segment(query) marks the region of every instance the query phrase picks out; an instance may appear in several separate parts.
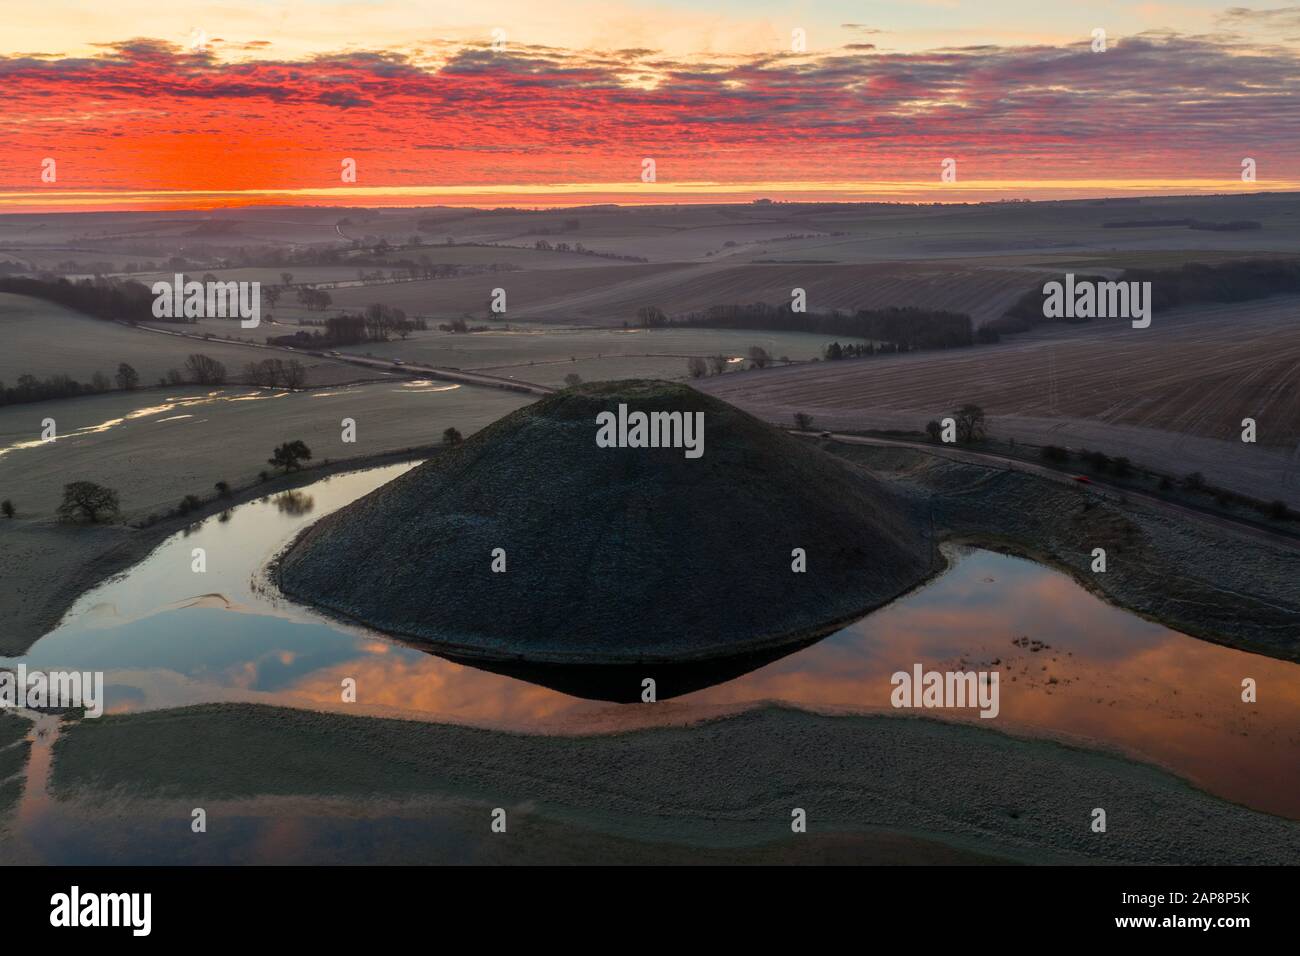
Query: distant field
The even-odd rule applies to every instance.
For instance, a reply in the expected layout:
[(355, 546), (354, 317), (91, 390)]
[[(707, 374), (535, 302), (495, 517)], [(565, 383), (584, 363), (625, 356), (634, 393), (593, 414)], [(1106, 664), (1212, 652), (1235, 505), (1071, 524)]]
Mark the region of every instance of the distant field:
[[(420, 261), (426, 256), (433, 264), (476, 265), (509, 264), (524, 270), (586, 268), (623, 264), (619, 260), (570, 252), (549, 251), (532, 248), (532, 243), (526, 241), (520, 245), (497, 245), (487, 246), (434, 244), (428, 243), (416, 248), (402, 247), (385, 256), (392, 263), (405, 259)], [(565, 241), (565, 237), (534, 237), (532, 241), (544, 238), (551, 242)], [(366, 270), (372, 272), (381, 266), (363, 266)]]
[(917, 264), (855, 265), (815, 263), (778, 262), (763, 264), (722, 264), (684, 267), (674, 272), (656, 274), (639, 282), (583, 290), (539, 304), (524, 304), (519, 313), (524, 316), (569, 316), (576, 320), (635, 321), (640, 306), (655, 305), (672, 314), (703, 310), (715, 304), (789, 303), (794, 288), (806, 290), (809, 311), (914, 306), (970, 313), (977, 325), (1001, 315), (1016, 298), (1032, 287), (1042, 272), (1031, 270), (937, 267)]
[[(268, 337), (294, 333), (301, 329), (296, 321), (279, 321), (269, 313), (264, 313), (258, 326), (250, 329), (243, 328), (238, 319), (224, 318), (203, 318), (182, 323), (159, 321), (141, 323), (145, 327), (167, 332), (183, 332), (190, 335), (207, 335), (230, 340), (260, 345), (264, 345)], [(310, 314), (300, 309), (298, 313), (305, 317)], [(276, 313), (283, 315), (285, 310), (277, 308)], [(314, 318), (320, 314), (311, 314)]]
[(793, 360), (804, 360), (819, 356), (833, 337), (800, 333), (774, 333), (740, 330), (688, 329), (558, 329), (534, 325), (487, 332), (456, 334), (439, 332), (415, 333), (408, 339), (360, 345), (340, 350), (456, 368), (498, 372), (508, 369), (527, 381), (530, 369), (547, 364), (625, 356), (666, 358), (675, 378), (686, 374), (686, 357), (721, 354), (730, 357), (745, 356), (752, 345), (765, 348), (774, 358), (787, 357)]
[(1150, 329), (1136, 331), (1123, 322), (1099, 320), (1087, 325), (1013, 338), (1004, 345), (829, 363), (735, 377), (710, 386), (721, 398), (816, 411), (914, 410), (917, 427), (965, 402), (977, 402), (991, 415), (1084, 419), (1238, 441), (1243, 417), (1254, 417), (1259, 425), (1258, 444), (1294, 448), (1300, 437), (1300, 304), (1296, 299), (1275, 299), (1157, 314)]
[[(12, 387), (20, 375), (29, 373), (41, 378), (62, 373), (87, 383), (97, 370), (112, 378), (120, 362), (131, 364), (140, 375), (141, 385), (153, 385), (172, 368), (182, 368), (189, 354), (203, 353), (225, 364), (232, 377), (240, 374), (247, 363), (267, 357), (293, 358), (289, 355), (145, 331), (91, 318), (37, 299), (0, 293), (0, 332), (5, 346), (0, 352), (0, 380)], [(368, 377), (364, 371), (337, 362), (305, 356), (301, 359), (308, 368), (308, 384), (332, 384)], [(221, 323), (222, 330), (240, 331), (237, 321)]]
[[(265, 287), (283, 285), (282, 273), (290, 273), (292, 285), (359, 281), (359, 272), (371, 274), (379, 270), (387, 275), (394, 270), (404, 268), (398, 263), (406, 259), (420, 264), (426, 257), (431, 265), (488, 266), (495, 264), (513, 266), (521, 270), (541, 270), (598, 267), (618, 261), (599, 257), (524, 248), (469, 246), (424, 245), (396, 249), (381, 258), (382, 262), (343, 262), (332, 265), (305, 265), (253, 266), (233, 268), (186, 268), (187, 279), (200, 279), (209, 272), (222, 281), (258, 281)], [(176, 271), (164, 270), (134, 273), (129, 277), (146, 284), (159, 280), (173, 280)], [(291, 287), (286, 301), (292, 301), (295, 289)], [(366, 260), (376, 257), (371, 253), (367, 253)], [(388, 283), (377, 283), (381, 288)]]
[[(687, 359), (679, 356), (633, 356), (629, 355), (579, 359), (572, 362), (567, 360), (520, 366), (509, 366), (487, 370), (493, 375), (553, 387), (564, 387), (566, 376), (576, 374), (585, 382), (635, 378), (649, 378), (671, 380), (687, 379)], [(739, 368), (739, 363), (733, 361), (728, 370)]]
[[(402, 380), (319, 391), (292, 393), (233, 388), (211, 391), (193, 388), (130, 394), (120, 393), (0, 408), (0, 498), (12, 498), (24, 518), (52, 516), (65, 482), (86, 479), (119, 489), (124, 512), (143, 514), (173, 506), (187, 493), (210, 494), (217, 479), (240, 485), (257, 477), (275, 445), (287, 440), (304, 439), (318, 459), (352, 457), (440, 441), (444, 428), (455, 427), (466, 435), (532, 400), (532, 396), (494, 389)], [(43, 417), (55, 417), (60, 438), (51, 444), (37, 442)], [(340, 423), (345, 416), (356, 420), (356, 443), (342, 443)]]
[[(288, 266), (284, 267), (253, 267), (222, 269), (187, 269), (184, 273), (188, 280), (201, 280), (204, 275), (210, 273), (222, 281), (260, 282), (264, 288), (282, 285), (282, 272), (289, 272), (295, 285), (305, 283), (320, 283), (358, 280), (358, 266)], [(129, 277), (147, 285), (159, 280), (174, 281), (175, 271), (163, 271), (133, 274)], [(364, 270), (371, 272), (380, 267), (368, 266)], [(286, 295), (291, 299), (295, 293), (292, 289)]]
[[(459, 278), (331, 289), (332, 308), (357, 310), (377, 301), (414, 313), (453, 319), (464, 313), (485, 320), (492, 288), (506, 289), (508, 317), (608, 326), (635, 325), (639, 308), (655, 305), (671, 314), (705, 309), (715, 304), (788, 303), (795, 287), (806, 290), (810, 310), (915, 306), (969, 312), (978, 324), (997, 317), (1046, 271), (1040, 268), (941, 267), (898, 263), (867, 265), (786, 262), (740, 263), (730, 260), (714, 263), (613, 264), (604, 266), (510, 272)], [(281, 322), (320, 315), (306, 312), (287, 297), (275, 311)]]
[(382, 302), (414, 313), (453, 317), (468, 312), (481, 317), (486, 315), (493, 288), (506, 289), (508, 316), (522, 316), (555, 299), (640, 281), (647, 277), (679, 268), (671, 264), (597, 264), (568, 269), (553, 269), (509, 272), (454, 278), (339, 289), (331, 292), (333, 308), (357, 310), (373, 302)]
[[(450, 236), (455, 242), (492, 242), (531, 248), (538, 241), (581, 243), (592, 250), (645, 257), (652, 262), (748, 261), (754, 258), (820, 258), (842, 263), (975, 258), (1049, 252), (1139, 252), (1165, 250), (1300, 252), (1300, 204), (1294, 194), (1244, 192), (1239, 195), (1089, 201), (931, 205), (820, 203), (603, 207), (532, 212), (441, 208), (368, 210), (364, 209), (282, 208), (100, 214), (0, 215), (0, 258), (10, 254), (48, 269), (63, 261), (164, 260), (182, 246), (239, 247), (314, 244), (348, 249), (353, 242), (403, 244), (419, 234), (432, 256)], [(1184, 218), (1212, 221), (1251, 220), (1262, 224), (1257, 231), (1205, 232), (1176, 227), (1106, 228), (1108, 222)]]

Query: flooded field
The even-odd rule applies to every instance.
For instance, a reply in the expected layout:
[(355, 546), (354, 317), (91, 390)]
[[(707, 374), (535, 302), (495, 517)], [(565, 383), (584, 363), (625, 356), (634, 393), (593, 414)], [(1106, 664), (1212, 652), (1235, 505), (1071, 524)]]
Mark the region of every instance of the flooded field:
[[(0, 659), (0, 666), (105, 671), (105, 712), (150, 710), (198, 703), (239, 701), (479, 726), (528, 733), (590, 733), (690, 722), (771, 702), (827, 713), (890, 712), (891, 674), (913, 668), (998, 670), (1001, 674), (1000, 715), (983, 721), (976, 711), (930, 711), (928, 715), (1113, 750), (1165, 767), (1213, 794), (1271, 813), (1300, 819), (1300, 688), (1295, 665), (1195, 640), (1101, 601), (1058, 572), (1018, 558), (981, 550), (950, 549), (950, 569), (902, 599), (819, 642), (729, 681), (650, 707), (585, 700), (530, 683), (456, 663), (363, 629), (346, 627), (286, 600), (266, 584), (262, 569), (298, 530), (402, 473), (409, 464), (339, 475), (233, 509), (171, 538), (131, 571), (83, 596), (62, 624), (21, 657)], [(1242, 678), (1253, 677), (1262, 690), (1258, 704), (1243, 707), (1239, 697)], [(342, 702), (341, 686), (349, 678), (357, 683), (356, 703)], [(202, 549), (207, 571), (194, 573), (195, 549)]]

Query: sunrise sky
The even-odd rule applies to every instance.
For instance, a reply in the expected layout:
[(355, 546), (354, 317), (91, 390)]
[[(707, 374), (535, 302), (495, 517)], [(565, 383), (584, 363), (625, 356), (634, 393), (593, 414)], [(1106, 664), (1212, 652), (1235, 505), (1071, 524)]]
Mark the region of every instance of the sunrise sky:
[[(0, 40), (0, 211), (178, 208), (254, 203), (546, 205), (803, 198), (950, 201), (1300, 188), (1300, 6), (1227, 7), (1216, 3), (1050, 3), (1009, 0), (779, 3), (762, 0), (435, 3), (328, 1), (191, 3), (20, 1), (7, 4)], [(1241, 182), (1241, 162), (1256, 159), (1258, 182)], [(939, 180), (944, 158), (957, 160), (955, 184)], [(356, 183), (340, 180), (343, 159), (356, 160)], [(1093, 29), (1106, 30), (1107, 51), (1091, 51)], [(656, 182), (641, 181), (645, 158), (655, 159)], [(41, 180), (45, 159), (54, 159), (55, 182)], [(806, 49), (791, 49), (795, 29), (806, 34)]]

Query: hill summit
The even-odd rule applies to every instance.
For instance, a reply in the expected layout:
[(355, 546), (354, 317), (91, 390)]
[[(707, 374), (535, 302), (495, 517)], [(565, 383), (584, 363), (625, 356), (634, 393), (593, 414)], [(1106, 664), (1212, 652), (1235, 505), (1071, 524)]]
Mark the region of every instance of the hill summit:
[(573, 387), (520, 409), (309, 528), (278, 562), (279, 584), (287, 594), (389, 633), (424, 643), (437, 653), (483, 662), (600, 665), (702, 661), (808, 643), (913, 587), (932, 571), (932, 548), (918, 516), (874, 477), (808, 443), (684, 385), (657, 381), (621, 381)]

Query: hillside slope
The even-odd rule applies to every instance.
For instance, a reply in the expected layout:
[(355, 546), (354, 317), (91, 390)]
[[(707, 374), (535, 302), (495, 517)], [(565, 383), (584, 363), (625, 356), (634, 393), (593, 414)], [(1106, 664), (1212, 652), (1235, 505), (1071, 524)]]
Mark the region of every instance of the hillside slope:
[[(286, 593), (390, 633), (416, 638), (441, 652), (483, 660), (622, 666), (643, 661), (700, 661), (806, 642), (912, 588), (932, 571), (935, 559), (922, 516), (866, 473), (687, 386), (651, 381), (624, 381), (572, 388), (512, 413), (463, 443), (314, 525), (281, 559), (277, 575)], [(603, 448), (596, 446), (596, 415), (624, 403), (632, 410), (704, 413), (704, 455), (689, 460), (681, 448)], [(794, 548), (806, 549), (807, 572), (791, 571)], [(496, 548), (506, 552), (506, 572), (490, 570)]]

